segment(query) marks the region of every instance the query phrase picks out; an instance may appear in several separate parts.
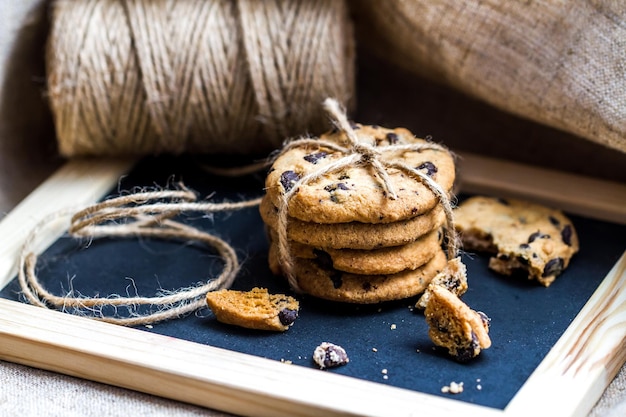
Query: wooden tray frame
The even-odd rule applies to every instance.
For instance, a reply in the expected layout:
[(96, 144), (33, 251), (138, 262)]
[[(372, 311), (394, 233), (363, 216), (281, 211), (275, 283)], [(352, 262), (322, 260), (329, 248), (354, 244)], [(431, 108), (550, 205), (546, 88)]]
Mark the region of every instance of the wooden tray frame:
[[(586, 416), (626, 360), (626, 250), (568, 328), (503, 411), (445, 398), (283, 363), (129, 328), (112, 325), (39, 308), (0, 298), (0, 359), (127, 388), (193, 404), (243, 415), (276, 416), (358, 415), (363, 416), (440, 416), (457, 415), (482, 417), (527, 415), (540, 416)], [(464, 192), (526, 198), (559, 207), (572, 213), (619, 223), (626, 223), (626, 186), (619, 184), (461, 153), (459, 164)], [(80, 206), (101, 199), (133, 165), (134, 161), (112, 160), (79, 160), (69, 162), (46, 181), (0, 222), (0, 289), (15, 277), (17, 256), (28, 233), (41, 218), (64, 207), (65, 201)], [(38, 249), (43, 250), (59, 238), (61, 230), (43, 238)]]

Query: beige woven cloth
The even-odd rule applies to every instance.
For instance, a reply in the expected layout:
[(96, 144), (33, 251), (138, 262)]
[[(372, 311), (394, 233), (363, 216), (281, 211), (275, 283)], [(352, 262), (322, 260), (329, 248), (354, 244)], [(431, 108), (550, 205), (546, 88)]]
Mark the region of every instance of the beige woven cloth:
[[(23, 52), (37, 50), (36, 45), (40, 45), (43, 34), (40, 20), (43, 15), (42, 0), (0, 0), (0, 16), (4, 17), (0, 29), (0, 63), (10, 61), (12, 65), (0, 65), (0, 174), (0, 219), (62, 162), (56, 155), (49, 117), (41, 107), (40, 89), (43, 78), (43, 61), (35, 55)], [(0, 360), (0, 416), (99, 417), (126, 415), (159, 417), (222, 416), (226, 414), (127, 390), (6, 362)], [(591, 417), (620, 417), (626, 415), (626, 368), (624, 366), (589, 415)], [(471, 134), (466, 139), (478, 149), (486, 149), (485, 137), (469, 132), (467, 121), (459, 121), (459, 130)], [(548, 131), (538, 134), (539, 127), (533, 126), (528, 130), (534, 132), (529, 149), (542, 149), (538, 144), (554, 133)], [(614, 170), (624, 169), (619, 159), (612, 159)], [(378, 97), (364, 97), (369, 102), (378, 101)], [(502, 124), (503, 128), (509, 128), (510, 120)], [(449, 97), (441, 97), (441, 103), (445, 104)], [(468, 120), (476, 120), (468, 110)], [(12, 106), (6, 106), (10, 94)], [(580, 153), (571, 157), (587, 157)], [(432, 107), (436, 103), (427, 103)]]
[(602, 144), (626, 152), (626, 2), (619, 0), (568, 0), (517, 1), (495, 0), (352, 0), (360, 40), (376, 49), (389, 60), (417, 74), (434, 78), (504, 110), (534, 121), (551, 126)]

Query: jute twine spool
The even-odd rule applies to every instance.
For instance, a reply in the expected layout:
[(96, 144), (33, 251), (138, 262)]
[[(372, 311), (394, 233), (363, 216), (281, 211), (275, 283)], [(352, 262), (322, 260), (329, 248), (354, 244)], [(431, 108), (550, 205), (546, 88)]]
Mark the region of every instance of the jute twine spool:
[(351, 25), (345, 3), (341, 0), (206, 0), (58, 0), (53, 3), (51, 29), (47, 50), (48, 93), (56, 129), (59, 151), (63, 156), (180, 153), (242, 153), (263, 152), (277, 148), (285, 138), (306, 132), (317, 133), (327, 125), (319, 104), (328, 96), (337, 97), (344, 105), (352, 106), (354, 91), (354, 50)]
[(439, 80), (510, 113), (563, 130), (604, 145), (626, 152), (626, 44), (626, 2), (607, 0), (546, 0), (542, 1), (426, 0), (353, 0), (358, 38), (390, 61), (417, 74)]

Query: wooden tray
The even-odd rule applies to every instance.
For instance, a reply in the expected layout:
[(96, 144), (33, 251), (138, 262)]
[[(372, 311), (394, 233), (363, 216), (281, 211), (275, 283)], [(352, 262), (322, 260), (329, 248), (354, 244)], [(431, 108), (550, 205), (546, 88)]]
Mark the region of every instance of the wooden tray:
[[(626, 256), (625, 252), (601, 281), (600, 285), (548, 353), (504, 408), (498, 409), (457, 400), (452, 396), (433, 395), (301, 366), (290, 366), (278, 361), (136, 329), (120, 327), (43, 309), (0, 298), (0, 359), (42, 368), (238, 414), (277, 416), (347, 415), (377, 416), (382, 415), (403, 416), (422, 415), (443, 416), (458, 413), (467, 416), (557, 415), (562, 416), (585, 416), (626, 360)], [(525, 198), (560, 207), (570, 213), (621, 224), (626, 224), (626, 186), (483, 158), (475, 155), (462, 155), (461, 164), (462, 191), (466, 192)], [(38, 220), (72, 202), (72, 206), (90, 203), (104, 196), (133, 165), (133, 161), (73, 161), (61, 169), (26, 199), (0, 223), (0, 289), (11, 283), (16, 273), (16, 260), (23, 241)], [(63, 230), (45, 236), (40, 245), (41, 251), (57, 240)]]

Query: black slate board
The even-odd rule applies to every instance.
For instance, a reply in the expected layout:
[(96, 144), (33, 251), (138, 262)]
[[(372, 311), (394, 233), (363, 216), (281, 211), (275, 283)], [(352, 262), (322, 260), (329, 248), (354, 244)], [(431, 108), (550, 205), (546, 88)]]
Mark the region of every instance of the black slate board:
[[(486, 312), (492, 318), (491, 335), (493, 346), (472, 362), (461, 365), (432, 347), (422, 313), (412, 308), (416, 300), (412, 299), (372, 306), (344, 305), (301, 296), (301, 316), (288, 332), (276, 334), (237, 328), (216, 322), (208, 310), (176, 320), (140, 329), (192, 341), (277, 360), (288, 360), (299, 366), (314, 367), (311, 357), (314, 347), (324, 340), (343, 345), (350, 357), (350, 364), (327, 371), (435, 395), (443, 395), (440, 388), (452, 381), (464, 383), (465, 391), (451, 398), (499, 409), (504, 408), (559, 338), (626, 248), (626, 226), (592, 220), (570, 215), (579, 234), (582, 249), (565, 272), (549, 289), (519, 278), (500, 277), (487, 269), (487, 256), (466, 253), (463, 259), (467, 266), (470, 288), (463, 298), (473, 308)], [(218, 275), (222, 264), (211, 252), (192, 244), (145, 239), (103, 239), (91, 242), (87, 250), (85, 243), (63, 236), (39, 257), (38, 277), (49, 290), (62, 295), (72, 289), (85, 295), (122, 294), (151, 296), (160, 288), (172, 290)], [(222, 237), (236, 248), (243, 266), (233, 288), (246, 290), (258, 285), (275, 292), (288, 292), (289, 288), (282, 280), (271, 275), (267, 266), (267, 244), (260, 216), (255, 208), (238, 212), (205, 216), (195, 213), (182, 217), (184, 221)], [(113, 194), (136, 187), (166, 186), (180, 180), (203, 196), (214, 194), (211, 201), (248, 199), (262, 194), (263, 173), (237, 178), (216, 177), (203, 170), (199, 159), (190, 157), (147, 159), (140, 163)], [(0, 296), (13, 300), (20, 299), (18, 282), (14, 280), (0, 292)]]

